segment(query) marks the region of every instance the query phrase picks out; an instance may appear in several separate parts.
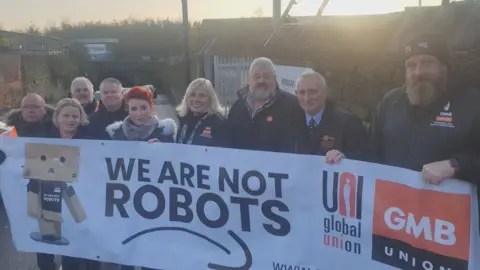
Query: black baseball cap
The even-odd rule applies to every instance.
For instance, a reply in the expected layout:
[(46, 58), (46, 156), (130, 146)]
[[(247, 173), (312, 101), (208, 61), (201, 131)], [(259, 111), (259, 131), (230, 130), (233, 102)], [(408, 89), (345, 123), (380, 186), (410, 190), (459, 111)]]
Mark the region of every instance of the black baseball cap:
[(439, 34), (428, 33), (424, 33), (413, 36), (406, 44), (404, 53), (406, 62), (412, 56), (424, 54), (433, 56), (437, 58), (441, 62), (448, 66), (449, 66), (449, 54), (445, 38)]

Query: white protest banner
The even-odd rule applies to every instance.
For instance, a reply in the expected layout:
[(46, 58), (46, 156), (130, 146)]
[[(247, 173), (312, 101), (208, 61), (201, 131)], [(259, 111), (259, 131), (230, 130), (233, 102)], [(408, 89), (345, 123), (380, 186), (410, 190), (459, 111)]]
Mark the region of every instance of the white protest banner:
[(278, 84), (281, 89), (292, 93), (295, 93), (296, 81), (301, 74), (307, 71), (311, 70), (311, 68), (302, 67), (288, 66), (276, 65), (275, 70), (276, 68), (276, 72), (277, 82)]
[[(346, 160), (340, 165), (325, 165), (322, 157), (156, 143), (41, 139), (1, 138), (0, 147), (9, 156), (0, 169), (0, 186), (11, 225), (14, 242), (18, 250), (28, 252), (43, 252), (167, 270), (216, 269), (268, 270), (393, 269), (479, 269), (478, 217), (473, 187), (465, 182), (449, 180), (437, 187), (423, 184), (418, 173), (396, 168)], [(42, 177), (43, 181), (29, 180), (28, 177)], [(65, 177), (65, 181), (59, 181), (58, 175)], [(41, 235), (50, 234), (56, 237), (46, 237)]]

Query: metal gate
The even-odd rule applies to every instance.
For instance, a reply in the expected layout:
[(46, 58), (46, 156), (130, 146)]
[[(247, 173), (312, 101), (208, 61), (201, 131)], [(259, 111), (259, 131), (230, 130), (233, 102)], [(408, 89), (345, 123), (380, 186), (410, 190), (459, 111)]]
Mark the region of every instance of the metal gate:
[(214, 56), (214, 85), (219, 99), (222, 105), (229, 108), (237, 98), (237, 91), (248, 85), (248, 79), (249, 67), (254, 58), (250, 57), (240, 57), (218, 56)]

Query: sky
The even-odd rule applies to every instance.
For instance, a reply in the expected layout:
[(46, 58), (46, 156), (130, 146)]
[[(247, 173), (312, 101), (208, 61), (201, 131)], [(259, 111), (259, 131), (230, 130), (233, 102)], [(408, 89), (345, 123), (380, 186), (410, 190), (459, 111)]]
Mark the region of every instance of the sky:
[[(0, 13), (0, 26), (7, 29), (23, 29), (32, 24), (42, 28), (56, 24), (62, 21), (73, 23), (84, 21), (108, 21), (135, 18), (139, 19), (150, 18), (181, 20), (181, 0), (54, 0), (0, 0), (1, 4)], [(189, 6), (189, 17), (191, 21), (207, 18), (222, 18), (251, 17), (255, 15), (255, 11), (261, 9), (264, 16), (272, 16), (272, 0), (188, 0)], [(331, 15), (378, 14), (400, 11), (406, 6), (418, 5), (418, 0), (331, 0), (324, 14)], [(291, 16), (303, 16), (314, 15), (323, 0), (295, 0), (299, 3), (292, 9)], [(423, 5), (439, 5), (441, 0), (422, 0)], [(290, 0), (282, 0), (283, 10)]]

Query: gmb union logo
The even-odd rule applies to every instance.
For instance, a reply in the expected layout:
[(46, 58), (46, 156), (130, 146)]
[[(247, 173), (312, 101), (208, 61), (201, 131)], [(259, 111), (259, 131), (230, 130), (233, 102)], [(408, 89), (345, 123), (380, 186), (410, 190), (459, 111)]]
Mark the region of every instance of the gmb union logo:
[(379, 262), (398, 268), (406, 270), (414, 270), (418, 269), (427, 270), (439, 269), (452, 270), (467, 270), (470, 253), (470, 194), (452, 194), (429, 190), (414, 189), (408, 186), (383, 180), (377, 180), (375, 186), (374, 211), (372, 241), (372, 259)]
[(362, 203), (363, 176), (353, 174), (349, 172), (330, 172), (323, 170), (323, 188), (323, 207), (331, 214), (324, 218), (324, 245), (352, 253), (361, 254), (361, 245), (360, 241), (361, 235)]

